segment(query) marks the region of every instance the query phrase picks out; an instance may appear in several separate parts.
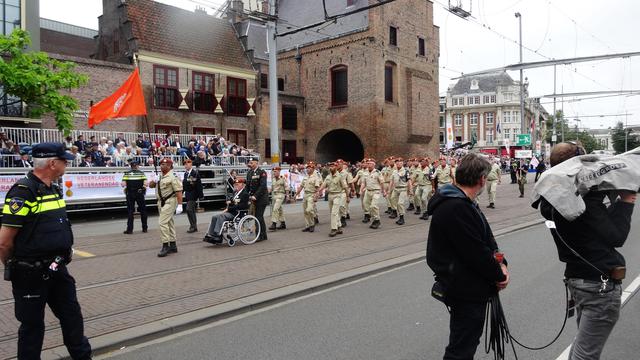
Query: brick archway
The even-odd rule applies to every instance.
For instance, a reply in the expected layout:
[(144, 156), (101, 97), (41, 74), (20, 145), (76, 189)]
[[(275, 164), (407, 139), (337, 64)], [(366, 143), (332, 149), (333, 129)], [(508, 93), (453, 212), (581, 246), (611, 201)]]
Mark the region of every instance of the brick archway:
[(334, 161), (340, 158), (347, 161), (352, 162), (360, 161), (364, 156), (364, 148), (362, 143), (358, 136), (351, 131), (344, 129), (338, 129), (327, 132), (320, 140), (316, 148), (316, 160), (321, 163), (325, 163), (330, 161)]

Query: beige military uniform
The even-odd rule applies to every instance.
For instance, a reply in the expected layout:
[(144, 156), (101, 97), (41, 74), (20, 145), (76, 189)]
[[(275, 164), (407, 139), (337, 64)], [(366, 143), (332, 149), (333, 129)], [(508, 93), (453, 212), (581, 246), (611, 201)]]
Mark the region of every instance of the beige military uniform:
[[(380, 171), (382, 175), (384, 181), (383, 182), (386, 189), (388, 189), (391, 182), (391, 179), (395, 170), (395, 166), (386, 166)], [(390, 198), (386, 198), (387, 207), (391, 208), (395, 211), (394, 205), (391, 203)]]
[[(356, 189), (360, 189), (360, 185), (364, 182), (364, 178), (370, 173), (367, 170), (363, 169), (359, 169), (357, 173), (352, 182), (356, 185)], [(361, 207), (363, 211), (365, 210), (364, 203), (364, 197), (366, 193), (366, 188), (360, 195), (360, 197)]]
[(331, 230), (338, 230), (341, 224), (340, 219), (340, 208), (342, 196), (343, 196), (348, 188), (345, 177), (336, 171), (335, 175), (330, 173), (325, 179), (323, 185), (328, 192), (329, 207), (331, 218)]
[[(158, 201), (159, 217), (159, 225), (162, 243), (175, 242), (177, 238), (176, 233), (174, 219), (174, 215), (178, 204), (177, 201), (176, 193), (184, 191), (181, 180), (171, 171), (164, 175), (160, 174), (160, 178), (156, 186), (156, 193)], [(163, 207), (161, 198), (165, 199)]]
[(287, 186), (284, 176), (280, 176), (279, 178), (272, 178), (271, 196), (272, 200), (271, 217), (272, 223), (282, 222), (284, 224), (285, 220), (283, 209), (283, 204), (285, 200), (286, 196)]
[(322, 183), (320, 175), (315, 172), (310, 176), (308, 176), (303, 179), (301, 183), (301, 186), (304, 192), (303, 197), (303, 209), (304, 213), (305, 225), (308, 228), (315, 225), (315, 219), (317, 216), (317, 211), (314, 196), (316, 192)]
[(425, 211), (432, 194), (433, 189), (431, 181), (431, 170), (429, 166), (425, 168), (421, 167), (417, 169), (413, 178), (413, 182), (416, 186), (415, 195), (417, 199), (417, 207), (418, 207)]
[(340, 173), (345, 179), (348, 186), (348, 188), (345, 192), (345, 195), (342, 200), (340, 208), (340, 216), (341, 218), (346, 217), (349, 212), (349, 201), (350, 203), (348, 196), (349, 196), (350, 188), (349, 183), (350, 185), (353, 181), (353, 176), (350, 171), (346, 170), (348, 169), (343, 169)]
[(373, 220), (380, 220), (379, 205), (378, 203), (380, 199), (382, 189), (380, 183), (384, 183), (384, 179), (380, 171), (374, 169), (364, 178), (364, 182), (366, 190), (366, 193), (364, 198), (365, 208), (365, 214), (369, 214)]
[[(409, 196), (408, 198), (410, 204), (414, 204), (415, 206), (419, 206), (420, 201), (418, 196), (417, 195), (417, 191), (414, 191), (414, 192), (413, 196)], [(413, 179), (416, 175), (420, 168), (419, 166), (413, 166), (409, 169), (409, 173), (410, 179)]]
[(451, 184), (453, 180), (451, 176), (451, 169), (447, 164), (443, 169), (441, 165), (440, 164), (435, 171), (435, 176), (438, 186), (439, 187), (446, 184)]
[[(390, 208), (394, 211), (397, 211), (397, 206), (398, 198), (393, 196), (390, 185), (393, 180), (396, 176), (398, 170), (394, 167), (391, 173), (391, 181), (387, 188), (389, 191), (388, 203)], [(387, 186), (386, 183), (385, 186)]]
[(408, 199), (408, 190), (409, 170), (404, 167), (393, 172), (392, 179), (392, 185), (393, 189), (390, 196), (390, 202), (394, 203), (399, 216), (404, 216), (406, 210)]
[(500, 178), (501, 170), (499, 164), (493, 163), (489, 172), (487, 176), (487, 183), (486, 187), (490, 204), (494, 204), (496, 195), (497, 188), (497, 184)]

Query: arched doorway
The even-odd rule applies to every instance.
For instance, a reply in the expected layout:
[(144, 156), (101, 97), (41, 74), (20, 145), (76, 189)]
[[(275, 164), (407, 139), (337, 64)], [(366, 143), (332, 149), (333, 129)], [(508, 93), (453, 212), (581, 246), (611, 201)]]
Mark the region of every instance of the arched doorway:
[(316, 161), (322, 163), (337, 160), (338, 158), (351, 162), (361, 161), (364, 156), (364, 149), (362, 143), (356, 134), (346, 129), (337, 129), (329, 132), (322, 137), (318, 143), (316, 150)]

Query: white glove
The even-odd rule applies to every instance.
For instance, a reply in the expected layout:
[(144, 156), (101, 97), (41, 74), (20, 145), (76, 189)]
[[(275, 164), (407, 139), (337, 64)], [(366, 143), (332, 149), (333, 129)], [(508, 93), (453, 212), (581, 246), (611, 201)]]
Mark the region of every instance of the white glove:
[(183, 212), (183, 208), (182, 204), (179, 204), (176, 209), (176, 213), (177, 215), (182, 213)]

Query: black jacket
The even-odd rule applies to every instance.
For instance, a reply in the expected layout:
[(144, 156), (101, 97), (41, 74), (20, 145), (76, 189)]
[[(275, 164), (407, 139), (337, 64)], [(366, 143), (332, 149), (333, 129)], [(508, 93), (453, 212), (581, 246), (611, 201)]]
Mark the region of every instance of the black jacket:
[(239, 193), (235, 193), (233, 197), (229, 200), (232, 202), (228, 205), (227, 212), (232, 213), (230, 214), (236, 215), (239, 211), (243, 210), (247, 210), (249, 207), (249, 194), (247, 190), (246, 185)]
[(498, 248), (491, 230), (484, 216), (476, 204), (468, 198), (464, 192), (454, 185), (448, 184), (438, 190), (429, 202), (427, 211), (432, 218), (428, 236), (426, 257), (428, 266), (434, 271), (436, 278), (444, 284), (449, 298), (470, 301), (485, 301), (491, 296), (497, 293), (496, 282), (505, 281), (505, 276), (494, 257), (494, 253)]
[(195, 201), (203, 197), (203, 188), (201, 178), (199, 172), (196, 168), (192, 168), (190, 176), (191, 180), (187, 176), (188, 172), (185, 170), (182, 183), (183, 183), (183, 189), (185, 193), (185, 201)]
[[(618, 201), (607, 208), (603, 202), (606, 193), (592, 191), (583, 196), (586, 208), (582, 214), (572, 222), (566, 220), (543, 198), (539, 201), (541, 214), (547, 219), (555, 222), (557, 231), (565, 242), (579, 254), (598, 268), (604, 273), (608, 275), (612, 268), (625, 265), (625, 259), (615, 248), (623, 246), (629, 233), (634, 205), (629, 203)], [(556, 231), (552, 230), (552, 235), (556, 244), (560, 261), (566, 262), (565, 277), (599, 281), (601, 274), (576, 256), (562, 243)], [(532, 205), (537, 208), (538, 203)]]

